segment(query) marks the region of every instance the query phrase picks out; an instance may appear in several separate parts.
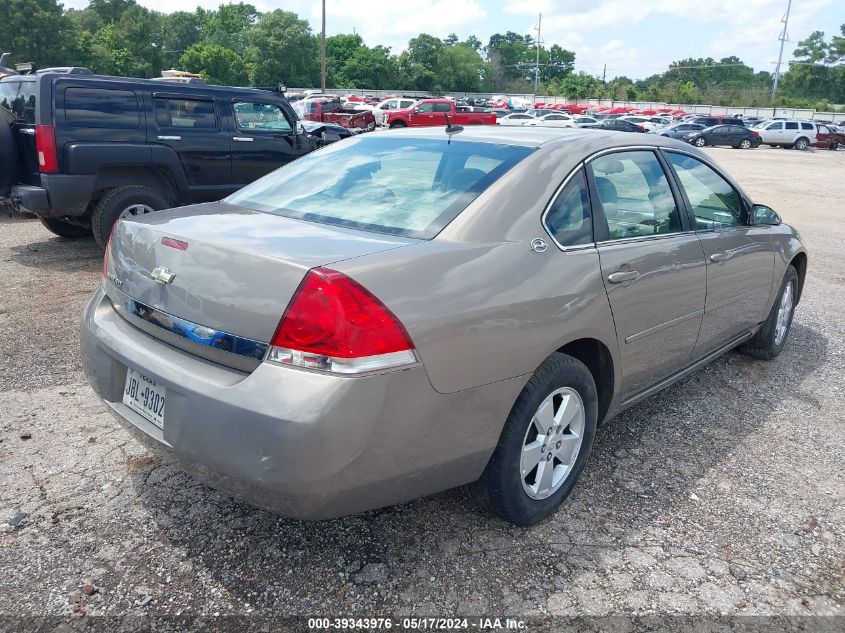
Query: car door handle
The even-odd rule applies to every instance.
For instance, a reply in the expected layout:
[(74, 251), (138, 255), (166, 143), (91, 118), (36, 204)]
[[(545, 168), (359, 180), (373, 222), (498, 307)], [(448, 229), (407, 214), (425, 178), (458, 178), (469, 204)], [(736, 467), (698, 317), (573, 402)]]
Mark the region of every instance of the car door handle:
[(725, 261), (730, 259), (731, 255), (726, 252), (719, 252), (711, 254), (709, 258), (711, 262), (717, 263)]
[(160, 135), (156, 138), (161, 141), (181, 141), (181, 136), (176, 136)]
[(611, 283), (615, 284), (633, 281), (639, 277), (639, 272), (634, 270), (628, 271), (621, 271), (612, 273), (607, 276), (607, 280)]
[(232, 137), (232, 140), (238, 142), (253, 142), (254, 139), (251, 137), (245, 137), (236, 136)]

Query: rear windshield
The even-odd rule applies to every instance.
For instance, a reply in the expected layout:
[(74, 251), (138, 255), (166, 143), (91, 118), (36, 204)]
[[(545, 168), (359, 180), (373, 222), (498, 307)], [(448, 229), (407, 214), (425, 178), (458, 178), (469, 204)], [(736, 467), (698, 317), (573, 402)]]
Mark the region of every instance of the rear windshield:
[(0, 81), (0, 110), (17, 121), (31, 124), (35, 124), (35, 115), (36, 99), (35, 95), (36, 81), (10, 80)]
[(384, 132), (351, 138), (299, 159), (244, 188), (225, 200), (229, 203), (260, 211), (322, 223), (422, 239), (431, 239), (488, 187), (533, 150), (525, 147), (453, 140), (449, 143), (444, 132), (443, 140), (392, 137)]

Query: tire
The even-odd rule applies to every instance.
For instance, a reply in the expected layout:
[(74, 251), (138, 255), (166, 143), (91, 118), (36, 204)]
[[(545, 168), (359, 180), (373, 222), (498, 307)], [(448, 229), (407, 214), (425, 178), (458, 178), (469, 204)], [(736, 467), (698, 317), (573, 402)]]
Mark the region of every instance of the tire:
[(794, 149), (802, 151), (806, 150), (809, 146), (809, 140), (803, 137), (799, 137), (792, 146)]
[(5, 197), (10, 194), (12, 186), (16, 180), (17, 168), (17, 154), (14, 135), (10, 126), (8, 125), (5, 117), (0, 116), (0, 196)]
[[(794, 314), (794, 309), (797, 303), (797, 291), (798, 275), (796, 269), (790, 265), (787, 269), (778, 294), (767, 318), (760, 330), (749, 340), (740, 347), (741, 351), (753, 357), (768, 360), (775, 358), (780, 354), (786, 343)], [(788, 309), (786, 314), (781, 314), (781, 309)], [(783, 332), (779, 331), (779, 326), (783, 326)]]
[(753, 144), (751, 140), (746, 138), (741, 140), (739, 146), (737, 146), (741, 149), (751, 149)]
[(390, 129), (401, 128), (407, 127), (407, 126), (404, 122), (398, 121), (390, 124), (389, 127)]
[(92, 231), (90, 226), (86, 226), (82, 224), (78, 224), (57, 218), (39, 218), (42, 225), (49, 231), (58, 236), (69, 239), (80, 239), (92, 236)]
[(704, 147), (707, 143), (705, 138), (703, 137), (699, 137), (694, 140), (693, 144), (697, 147)]
[[(516, 525), (525, 526), (537, 523), (552, 514), (570, 494), (589, 457), (596, 431), (598, 403), (595, 382), (590, 372), (582, 362), (565, 354), (555, 353), (536, 370), (518, 397), (506, 421), (498, 443), (480, 479), (469, 486), (470, 495), (482, 508)], [(555, 416), (548, 418), (553, 428), (551, 441), (545, 440), (534, 423), (541, 406), (550, 406)], [(541, 473), (548, 471), (551, 477), (560, 477), (559, 481), (550, 480), (550, 487), (543, 488)], [(570, 421), (556, 417), (568, 413), (575, 414)], [(535, 449), (528, 454), (523, 448), (533, 444)], [(533, 469), (531, 456), (540, 458)], [(569, 468), (558, 456), (569, 462)], [(553, 464), (549, 471), (547, 464)]]
[[(100, 248), (104, 250), (114, 224), (121, 216), (138, 215), (167, 208), (172, 206), (168, 199), (158, 192), (148, 187), (136, 185), (123, 185), (110, 190), (102, 197), (96, 205), (91, 219), (92, 231), (95, 239)], [(131, 209), (135, 207), (135, 212)]]

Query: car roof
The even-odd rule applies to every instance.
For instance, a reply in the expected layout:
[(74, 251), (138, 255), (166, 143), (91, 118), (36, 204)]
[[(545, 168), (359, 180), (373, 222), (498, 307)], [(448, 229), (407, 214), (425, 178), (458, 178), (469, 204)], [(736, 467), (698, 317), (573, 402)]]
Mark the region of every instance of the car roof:
[(162, 92), (177, 93), (181, 91), (195, 94), (199, 91), (207, 91), (216, 93), (241, 94), (258, 94), (265, 95), (271, 93), (281, 97), (279, 93), (269, 88), (224, 86), (213, 84), (197, 84), (173, 82), (165, 82), (154, 79), (146, 79), (122, 77), (106, 75), (85, 75), (45, 72), (44, 74), (30, 76), (47, 81), (56, 80), (72, 82), (82, 85), (86, 82), (98, 82), (113, 83), (122, 86), (140, 86)]
[[(453, 135), (451, 139), (467, 142), (489, 143), (533, 148), (558, 146), (570, 143), (578, 143), (579, 147), (586, 147), (588, 153), (616, 147), (635, 146), (678, 148), (689, 149), (689, 145), (670, 138), (655, 135), (637, 134), (586, 128), (556, 128), (525, 126), (472, 125), (464, 127), (461, 132)], [(445, 127), (400, 128), (375, 134), (387, 134), (393, 137), (421, 138), (436, 140), (442, 139), (446, 136)]]

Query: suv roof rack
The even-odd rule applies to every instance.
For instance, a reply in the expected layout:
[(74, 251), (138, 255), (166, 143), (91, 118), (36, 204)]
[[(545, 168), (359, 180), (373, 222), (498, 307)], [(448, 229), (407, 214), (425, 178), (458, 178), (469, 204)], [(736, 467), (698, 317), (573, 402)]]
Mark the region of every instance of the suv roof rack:
[(152, 78), (152, 81), (183, 84), (204, 85), (209, 85), (204, 79), (198, 77), (182, 76), (164, 76), (160, 77)]
[(53, 67), (35, 70), (34, 74), (56, 73), (78, 75), (93, 75), (93, 73), (90, 69), (83, 67), (77, 67)]

